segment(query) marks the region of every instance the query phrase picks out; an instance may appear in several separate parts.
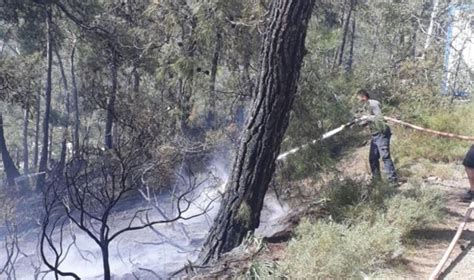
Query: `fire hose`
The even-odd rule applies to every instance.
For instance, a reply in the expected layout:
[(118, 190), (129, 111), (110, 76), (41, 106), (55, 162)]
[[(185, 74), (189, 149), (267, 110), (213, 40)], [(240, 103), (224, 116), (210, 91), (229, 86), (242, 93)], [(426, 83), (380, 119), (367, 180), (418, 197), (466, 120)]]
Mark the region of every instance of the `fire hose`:
[[(454, 248), (457, 243), (470, 219), (472, 211), (474, 210), (474, 202), (471, 202), (465, 213), (464, 219), (459, 226), (452, 240), (440, 261), (430, 276), (429, 280), (436, 280), (441, 276), (442, 270), (449, 258)], [(474, 141), (474, 137), (461, 135), (450, 133), (443, 132), (425, 128), (418, 126), (389, 117), (384, 117), (385, 120), (420, 131), (430, 133), (438, 136), (450, 138), (457, 139), (461, 140)]]
[[(428, 280), (434, 280), (438, 279), (441, 274), (442, 269), (448, 260), (454, 248), (462, 234), (462, 233), (470, 218), (471, 214), (474, 209), (474, 202), (471, 203), (466, 211), (463, 222), (459, 226), (456, 233), (442, 258)], [(432, 134), (438, 136), (455, 139), (470, 141), (474, 141), (474, 137), (461, 135), (434, 130), (425, 128), (393, 118), (389, 117), (383, 117), (386, 121), (417, 130), (423, 132)], [(277, 158), (277, 160), (284, 160), (287, 156), (295, 153), (302, 149), (306, 148), (310, 144), (314, 144), (319, 141), (329, 138), (341, 132), (345, 129), (353, 125), (362, 120), (363, 119), (355, 119), (355, 120), (343, 125), (324, 134), (323, 134), (321, 138), (313, 140), (309, 143), (293, 149), (281, 154)]]
[(361, 119), (356, 119), (339, 127), (323, 134), (321, 138), (313, 140), (309, 143), (292, 149), (279, 155), (276, 160), (282, 160), (286, 158), (287, 156), (295, 153), (302, 149), (306, 148), (310, 144), (314, 144), (319, 141), (329, 138), (341, 132), (345, 129), (353, 125), (359, 121)]
[[(384, 117), (385, 120), (396, 124), (414, 129), (419, 131), (424, 132), (443, 137), (469, 141), (474, 141), (474, 136), (467, 136), (444, 132), (431, 129), (424, 128), (419, 126), (390, 117)], [(277, 160), (284, 160), (288, 156), (297, 152), (305, 148), (311, 144), (314, 144), (320, 141), (331, 137), (341, 132), (345, 129), (357, 123), (364, 118), (358, 118), (337, 128), (327, 132), (321, 136), (321, 138), (313, 140), (309, 143), (303, 145), (292, 149), (281, 154), (277, 158)]]
[(471, 214), (474, 209), (474, 202), (471, 202), (471, 203), (466, 211), (463, 222), (460, 224), (455, 235), (443, 256), (439, 263), (431, 275), (429, 279), (430, 280), (434, 280), (438, 279), (441, 274), (442, 269), (449, 258), (454, 248), (462, 234), (462, 233), (470, 218)]
[(384, 117), (385, 120), (394, 123), (411, 128), (416, 130), (433, 134), (438, 136), (457, 139), (462, 140), (470, 141), (474, 141), (474, 137), (470, 136), (458, 135), (459, 134), (449, 133), (443, 132), (430, 129), (428, 129), (415, 125), (390, 117)]

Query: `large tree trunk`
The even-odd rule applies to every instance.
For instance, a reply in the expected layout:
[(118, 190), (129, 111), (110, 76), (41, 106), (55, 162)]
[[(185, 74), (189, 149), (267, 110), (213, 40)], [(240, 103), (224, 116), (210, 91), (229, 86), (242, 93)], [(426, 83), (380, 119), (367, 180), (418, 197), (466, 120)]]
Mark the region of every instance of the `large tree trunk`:
[(6, 141), (4, 135), (3, 115), (0, 112), (0, 148), (4, 170), (6, 174), (7, 179), (7, 183), (12, 187), (15, 183), (15, 178), (19, 177), (20, 175), (19, 171), (15, 165), (13, 160), (7, 148)]
[(49, 134), (50, 127), (49, 127), (51, 108), (52, 79), (52, 57), (53, 53), (52, 30), (52, 13), (50, 9), (47, 9), (47, 16), (46, 24), (47, 32), (47, 73), (45, 95), (45, 110), (43, 122), (43, 139), (42, 143), (41, 156), (39, 164), (39, 173), (37, 184), (37, 188), (42, 189), (44, 186), (48, 162)]
[(297, 83), (304, 53), (304, 44), (308, 22), (314, 5), (314, 0), (303, 1), (297, 0), (275, 0), (272, 5), (271, 18), (265, 38), (262, 52), (259, 79), (254, 98), (252, 109), (235, 160), (232, 174), (217, 217), (215, 220), (200, 256), (200, 262), (205, 263), (217, 258), (223, 253), (229, 251), (240, 244), (246, 235), (258, 227), (265, 194), (275, 169), (275, 160), (280, 150), (280, 146), (289, 121), (290, 112), (297, 89)]
[(72, 90), (74, 105), (74, 154), (78, 156), (80, 149), (80, 120), (79, 103), (78, 92), (75, 73), (75, 57), (76, 43), (75, 41), (72, 49), (70, 61), (71, 61), (71, 72)]

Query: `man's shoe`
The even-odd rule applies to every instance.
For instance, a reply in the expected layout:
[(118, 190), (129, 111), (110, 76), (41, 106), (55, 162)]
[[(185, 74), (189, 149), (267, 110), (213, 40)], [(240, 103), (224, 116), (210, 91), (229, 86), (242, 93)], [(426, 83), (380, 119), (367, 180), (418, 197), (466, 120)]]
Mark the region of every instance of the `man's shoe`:
[(470, 202), (474, 200), (474, 191), (470, 190), (464, 194), (461, 198), (463, 202)]

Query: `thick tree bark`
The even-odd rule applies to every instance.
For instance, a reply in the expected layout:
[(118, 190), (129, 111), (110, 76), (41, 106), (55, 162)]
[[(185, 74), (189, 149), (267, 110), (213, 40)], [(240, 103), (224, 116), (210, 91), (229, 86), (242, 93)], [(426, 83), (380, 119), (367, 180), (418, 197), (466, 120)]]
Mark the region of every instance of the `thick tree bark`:
[(7, 183), (12, 187), (15, 183), (15, 178), (19, 177), (20, 175), (19, 171), (15, 165), (13, 160), (7, 148), (6, 142), (4, 134), (4, 130), (3, 117), (1, 113), (0, 114), (0, 148), (4, 170), (6, 174), (7, 179)]
[(28, 139), (29, 117), (30, 111), (28, 107), (27, 107), (24, 112), (23, 134), (23, 172), (25, 175), (29, 174), (29, 158)]
[(298, 80), (304, 53), (304, 43), (308, 23), (315, 1), (285, 0), (275, 0), (272, 5), (270, 22), (266, 34), (262, 52), (259, 79), (255, 94), (250, 117), (247, 123), (234, 164), (233, 171), (217, 217), (211, 229), (200, 256), (200, 262), (205, 263), (217, 258), (223, 253), (229, 251), (240, 244), (246, 235), (258, 227), (265, 194), (275, 169), (275, 160), (280, 150), (280, 146), (289, 121), (290, 112), (296, 92)]
[(39, 173), (37, 184), (38, 189), (42, 190), (44, 186), (48, 162), (49, 149), (49, 133), (50, 127), (49, 127), (51, 108), (52, 81), (52, 57), (53, 53), (52, 30), (52, 13), (50, 8), (47, 11), (46, 23), (47, 33), (47, 73), (45, 95), (45, 110), (43, 122), (43, 139), (42, 143), (41, 156), (39, 164)]
[(72, 90), (74, 106), (74, 154), (77, 155), (79, 154), (80, 146), (80, 120), (79, 103), (78, 90), (76, 81), (75, 68), (75, 60), (76, 42), (74, 42), (71, 54), (71, 59), (70, 57), (71, 65), (71, 69), (70, 70), (71, 74)]
[(114, 46), (112, 46), (112, 59), (110, 68), (111, 74), (111, 90), (107, 106), (107, 110), (105, 132), (105, 146), (109, 149), (113, 149), (113, 129), (115, 114), (115, 103), (118, 87), (118, 61), (117, 52)]

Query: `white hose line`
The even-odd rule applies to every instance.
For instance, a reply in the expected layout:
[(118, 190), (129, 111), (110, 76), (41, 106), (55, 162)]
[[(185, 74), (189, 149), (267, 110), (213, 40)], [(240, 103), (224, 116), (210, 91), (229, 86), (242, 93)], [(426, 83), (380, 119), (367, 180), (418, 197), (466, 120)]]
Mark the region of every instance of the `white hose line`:
[(463, 232), (465, 227), (469, 221), (471, 214), (474, 209), (474, 202), (471, 202), (471, 203), (466, 211), (463, 222), (460, 224), (455, 235), (443, 256), (439, 263), (431, 275), (429, 279), (430, 280), (437, 280), (439, 277), (442, 271), (442, 269), (446, 263), (454, 248), (457, 243)]
[(416, 130), (440, 136), (449, 138), (453, 138), (461, 140), (474, 141), (474, 137), (472, 136), (468, 136), (460, 135), (452, 133), (443, 132), (425, 128), (405, 122), (394, 118), (388, 117), (384, 117), (385, 120), (394, 123), (404, 126), (409, 127)]
[[(461, 140), (474, 141), (474, 137), (470, 136), (458, 135), (458, 134), (443, 132), (425, 128), (405, 122), (394, 118), (388, 117), (384, 117), (385, 120), (402, 126), (409, 127), (416, 130), (444, 137), (457, 139)], [(329, 138), (341, 132), (341, 131), (357, 122), (359, 119), (356, 120), (341, 126), (324, 134), (320, 139), (316, 139), (307, 144), (294, 148), (288, 151), (281, 154), (277, 157), (277, 160), (284, 160), (288, 156), (292, 154), (296, 153), (302, 149), (306, 148), (310, 144), (314, 144), (319, 141)]]

